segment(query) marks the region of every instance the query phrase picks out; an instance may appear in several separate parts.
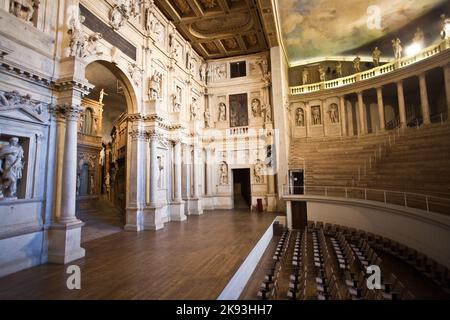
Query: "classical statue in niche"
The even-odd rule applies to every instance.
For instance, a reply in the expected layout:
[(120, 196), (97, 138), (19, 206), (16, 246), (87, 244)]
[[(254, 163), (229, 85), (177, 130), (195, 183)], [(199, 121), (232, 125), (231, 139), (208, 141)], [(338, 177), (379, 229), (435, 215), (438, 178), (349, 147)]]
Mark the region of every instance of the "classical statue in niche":
[(302, 84), (305, 85), (308, 83), (309, 72), (305, 67), (302, 72)]
[(80, 191), (81, 183), (80, 174), (77, 174), (76, 185), (76, 195), (78, 196), (80, 195)]
[(446, 15), (444, 14), (441, 15), (442, 24), (442, 28), (440, 33), (441, 39), (449, 39), (450, 37), (450, 18), (446, 18)]
[(226, 110), (226, 106), (224, 102), (220, 102), (219, 105), (219, 112), (218, 121), (227, 121)]
[(338, 123), (339, 121), (338, 108), (337, 104), (334, 103), (329, 106), (328, 114), (329, 113), (330, 122), (333, 123)]
[(99, 165), (103, 166), (105, 161), (105, 149), (103, 146), (102, 148), (99, 155)]
[(296, 111), (296, 126), (303, 127), (304, 125), (304, 110), (302, 108), (298, 108)]
[(218, 79), (225, 79), (226, 77), (226, 64), (220, 64), (222, 65), (217, 65), (215, 68), (215, 72)]
[(97, 129), (99, 129), (98, 122), (98, 118), (94, 118), (94, 120), (92, 130), (92, 135), (97, 135), (99, 130)]
[(200, 80), (205, 81), (206, 81), (207, 75), (208, 66), (206, 62), (202, 62), (202, 63), (199, 69), (199, 74)]
[(253, 171), (256, 183), (263, 183), (264, 181), (263, 174), (263, 170), (264, 166), (262, 162), (258, 159), (255, 164), (254, 167)]
[(180, 112), (181, 108), (182, 99), (181, 101), (182, 95), (182, 90), (181, 88), (177, 86), (176, 89), (176, 94), (175, 92), (172, 96), (173, 100), (173, 112)]
[(83, 48), (86, 41), (86, 36), (82, 29), (82, 25), (85, 20), (85, 16), (73, 14), (70, 18), (68, 22), (68, 28), (69, 28), (68, 32), (71, 36), (70, 47), (70, 56), (76, 56), (81, 57), (83, 53)]
[(205, 107), (204, 118), (205, 128), (210, 128), (211, 126), (211, 117), (210, 113), (209, 108), (208, 106)]
[(361, 59), (358, 55), (353, 61), (353, 66), (355, 73), (357, 73), (361, 71), (360, 66)]
[(30, 22), (32, 18), (34, 11), (35, 6), (38, 6), (38, 2), (37, 4), (34, 0), (11, 0), (10, 3), (10, 13), (19, 18), (27, 22)]
[(4, 146), (0, 148), (0, 166), (1, 182), (2, 192), (5, 198), (16, 198), (17, 186), (18, 182), (22, 177), (22, 172), (24, 165), (24, 152), (23, 148), (19, 144), (19, 138), (13, 137), (9, 140), (9, 144)]
[(158, 181), (157, 179), (158, 186), (159, 188), (163, 188), (162, 180), (164, 167), (162, 157), (160, 156), (157, 157), (158, 173)]
[(337, 77), (342, 77), (343, 73), (342, 72), (342, 63), (339, 61), (336, 66), (336, 73)]
[(90, 176), (89, 190), (89, 194), (92, 195), (96, 194), (95, 193), (95, 187), (94, 176), (92, 173)]
[(84, 117), (79, 117), (78, 124), (78, 132), (82, 133), (83, 131)]
[(377, 48), (379, 47), (375, 47), (372, 53), (373, 63), (375, 67), (378, 67), (380, 63), (381, 51)]
[(314, 106), (316, 107), (312, 107), (311, 110), (312, 115), (313, 125), (320, 125), (321, 123), (321, 118), (320, 107), (318, 106)]
[(190, 106), (190, 119), (191, 121), (195, 120), (195, 119), (197, 115), (198, 106), (197, 105), (197, 101), (194, 97)]
[(149, 91), (148, 95), (150, 100), (156, 100), (161, 98), (161, 90), (162, 76), (159, 72), (155, 72), (150, 79), (149, 87)]
[(251, 108), (253, 116), (254, 117), (261, 117), (262, 113), (261, 107), (261, 103), (259, 99), (255, 98), (253, 98), (251, 104)]
[(319, 65), (318, 69), (319, 77), (320, 82), (326, 81), (326, 75), (325, 70), (322, 65)]
[(141, 78), (142, 72), (138, 66), (137, 64), (133, 63), (131, 64), (129, 64), (128, 69), (129, 74), (132, 80), (136, 86), (139, 86), (141, 82)]
[(219, 179), (220, 185), (227, 185), (228, 183), (228, 166), (226, 162), (224, 160), (219, 166)]
[(398, 38), (392, 40), (392, 43), (394, 54), (395, 59), (397, 60), (402, 58), (402, 51), (403, 49), (401, 44), (401, 40)]

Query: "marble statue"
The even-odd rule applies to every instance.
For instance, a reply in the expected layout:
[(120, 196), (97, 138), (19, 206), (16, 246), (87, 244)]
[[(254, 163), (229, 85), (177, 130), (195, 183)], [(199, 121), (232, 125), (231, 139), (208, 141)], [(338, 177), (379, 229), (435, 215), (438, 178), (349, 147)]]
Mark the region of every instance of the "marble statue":
[(336, 71), (337, 77), (341, 77), (343, 76), (342, 69), (342, 63), (339, 61), (336, 66)]
[(319, 65), (318, 70), (320, 82), (326, 81), (326, 74), (324, 69), (322, 65)]
[(82, 133), (83, 131), (84, 118), (82, 117), (80, 117), (78, 121), (78, 132)]
[(446, 18), (446, 15), (444, 14), (441, 15), (442, 23), (442, 27), (441, 32), (440, 34), (442, 39), (449, 39), (450, 37), (450, 18)]
[(133, 63), (130, 63), (128, 67), (128, 72), (131, 78), (136, 86), (139, 86), (141, 82), (142, 71), (140, 69), (137, 64)]
[(375, 47), (372, 53), (373, 63), (375, 67), (378, 67), (380, 63), (380, 61), (381, 51), (377, 48), (379, 47)]
[(11, 0), (10, 3), (10, 13), (19, 18), (27, 22), (31, 22), (32, 17), (34, 12), (35, 6), (38, 6), (39, 4), (33, 0)]
[(164, 166), (163, 164), (162, 157), (160, 156), (157, 157), (158, 167), (158, 179), (157, 181), (159, 188), (162, 188), (163, 186), (162, 182)]
[(361, 59), (358, 55), (353, 61), (353, 65), (355, 73), (357, 73), (361, 71), (360, 66)]
[(264, 182), (263, 175), (263, 170), (264, 166), (262, 162), (258, 159), (255, 164), (254, 167), (253, 171), (256, 183), (262, 183)]
[(226, 108), (226, 106), (224, 102), (220, 102), (219, 105), (219, 112), (218, 121), (227, 121)]
[(68, 22), (68, 28), (69, 28), (68, 32), (71, 36), (70, 47), (70, 56), (74, 56), (81, 57), (83, 54), (84, 49), (83, 48), (85, 44), (86, 40), (86, 36), (82, 29), (82, 25), (85, 20), (85, 16), (73, 14), (70, 18)]
[(320, 125), (321, 123), (321, 119), (320, 108), (318, 107), (313, 107), (311, 108), (312, 114), (313, 125)]
[(220, 185), (227, 185), (228, 183), (228, 166), (226, 162), (224, 160), (219, 166), (220, 177), (219, 179)]
[(152, 100), (156, 100), (161, 98), (161, 90), (162, 76), (160, 73), (156, 72), (155, 72), (150, 79), (149, 90), (149, 99)]
[(99, 119), (95, 118), (94, 119), (92, 130), (92, 135), (97, 135), (98, 133), (99, 126), (98, 125), (98, 120)]
[(272, 121), (272, 109), (270, 104), (266, 104), (268, 105), (263, 106), (264, 115), (264, 119), (265, 123), (271, 123)]
[(423, 48), (425, 44), (425, 37), (423, 32), (421, 28), (419, 27), (417, 27), (416, 31), (413, 38), (413, 43), (420, 45), (421, 48)]
[(191, 121), (195, 120), (195, 119), (197, 115), (197, 111), (198, 109), (197, 104), (197, 100), (193, 98), (192, 101), (191, 105), (190, 106), (190, 119)]
[(24, 164), (24, 152), (23, 148), (19, 144), (19, 138), (13, 136), (9, 141), (9, 145), (4, 145), (0, 150), (0, 166), (1, 182), (2, 192), (5, 198), (16, 198), (17, 186), (18, 182), (22, 177), (22, 172)]
[(89, 194), (92, 195), (96, 194), (95, 193), (95, 187), (94, 176), (92, 173), (90, 176), (89, 190)]
[(199, 72), (200, 80), (205, 81), (206, 81), (207, 75), (208, 66), (206, 62), (202, 62), (201, 67), (200, 65)]
[(103, 146), (100, 152), (99, 159), (99, 163), (102, 167), (105, 163), (105, 149)]
[(401, 44), (401, 40), (398, 38), (392, 40), (392, 43), (394, 54), (395, 59), (397, 60), (402, 58), (402, 51), (403, 49)]
[(115, 0), (113, 7), (110, 12), (110, 25), (116, 30), (120, 28), (130, 17), (135, 18), (140, 15), (141, 11), (141, 4), (142, 0)]
[(182, 88), (181, 90), (181, 88), (177, 86), (176, 89), (176, 93), (172, 95), (173, 101), (173, 112), (180, 112), (181, 108)]
[(300, 127), (303, 127), (304, 125), (304, 110), (302, 108), (298, 108), (296, 111), (296, 125)]
[(99, 101), (97, 101), (101, 104), (103, 103), (104, 97), (108, 95), (105, 91), (104, 89), (101, 89), (99, 96)]
[(334, 103), (329, 106), (328, 114), (329, 112), (330, 122), (333, 123), (338, 123), (339, 121), (338, 110), (338, 106)]
[(261, 103), (259, 99), (255, 98), (253, 98), (251, 104), (251, 108), (253, 116), (254, 117), (261, 117), (261, 111), (262, 113), (261, 107)]
[(309, 72), (305, 67), (302, 72), (302, 84), (305, 85), (309, 82), (308, 81)]
[(211, 117), (210, 113), (209, 108), (207, 105), (204, 112), (204, 118), (205, 128), (209, 128), (211, 127), (210, 123), (211, 121)]
[(80, 174), (77, 174), (76, 185), (76, 195), (78, 196), (80, 195), (80, 191), (81, 183)]
[(226, 78), (226, 65), (224, 64), (220, 64), (215, 67), (215, 71), (218, 79), (222, 79)]

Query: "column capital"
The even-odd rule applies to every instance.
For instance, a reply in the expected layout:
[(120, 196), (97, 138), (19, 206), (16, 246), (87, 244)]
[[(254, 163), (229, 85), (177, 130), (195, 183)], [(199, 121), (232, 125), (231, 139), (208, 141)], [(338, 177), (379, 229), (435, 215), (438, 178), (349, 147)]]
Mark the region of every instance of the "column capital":
[(146, 131), (142, 129), (137, 128), (130, 131), (129, 134), (134, 141), (138, 140), (143, 141), (148, 141), (148, 135)]
[(77, 105), (66, 104), (58, 106), (59, 112), (64, 115), (65, 119), (68, 121), (78, 121), (79, 118), (81, 114), (84, 110), (84, 107), (81, 105)]

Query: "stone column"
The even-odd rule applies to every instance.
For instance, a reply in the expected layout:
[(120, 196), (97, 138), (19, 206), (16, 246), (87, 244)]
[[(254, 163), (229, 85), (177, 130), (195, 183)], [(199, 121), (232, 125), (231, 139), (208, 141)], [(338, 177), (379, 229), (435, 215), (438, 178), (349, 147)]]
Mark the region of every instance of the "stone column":
[(379, 118), (379, 128), (381, 131), (385, 130), (385, 119), (384, 104), (383, 100), (382, 87), (378, 87), (376, 88), (377, 94), (377, 99)]
[(341, 130), (342, 137), (343, 136), (347, 136), (346, 114), (345, 96), (340, 96), (342, 97), (339, 97), (340, 107), (339, 105), (340, 112)]
[(447, 121), (449, 121), (450, 119), (450, 64), (448, 64), (443, 67), (444, 77), (445, 81), (444, 82), (446, 95), (447, 109)]
[(63, 107), (65, 112), (66, 124), (64, 143), (64, 153), (62, 163), (62, 175), (61, 184), (62, 182), (60, 212), (57, 216), (56, 221), (50, 228), (49, 237), (48, 261), (56, 263), (65, 263), (82, 258), (85, 254), (85, 250), (80, 247), (81, 239), (81, 228), (84, 223), (77, 219), (75, 214), (76, 208), (76, 185), (77, 163), (77, 137), (78, 119), (82, 110), (82, 106), (68, 104)]
[(206, 182), (206, 195), (208, 196), (212, 196), (213, 194), (213, 172), (212, 170), (214, 158), (214, 149), (207, 149), (206, 153), (207, 157), (206, 162), (207, 169), (206, 170), (207, 175)]
[(403, 83), (402, 81), (399, 81), (395, 84), (397, 84), (398, 106), (399, 110), (400, 122), (400, 126), (401, 128), (405, 128), (406, 126), (406, 113), (404, 96)]
[(427, 74), (423, 73), (419, 75), (420, 96), (421, 102), (421, 108), (423, 120), (423, 124), (426, 125), (431, 124), (430, 117), (429, 102), (428, 97), (426, 81), (426, 75)]
[(359, 131), (360, 135), (365, 135), (366, 133), (366, 127), (365, 118), (364, 113), (365, 115), (364, 108), (363, 95), (362, 91), (358, 91), (360, 92), (357, 92), (358, 102), (359, 122)]
[(183, 159), (182, 174), (184, 178), (184, 181), (183, 186), (184, 192), (182, 189), (183, 196), (183, 200), (188, 201), (191, 197), (191, 190), (190, 167), (191, 163), (190, 158), (191, 153), (190, 150), (190, 146), (184, 142), (183, 147)]
[(182, 169), (181, 146), (181, 140), (175, 140), (174, 143), (174, 198), (171, 204), (170, 215), (171, 213), (171, 220), (180, 221), (186, 220), (185, 210), (184, 203), (182, 199)]
[(198, 181), (199, 177), (199, 166), (201, 163), (199, 160), (198, 151), (198, 147), (194, 143), (193, 150), (193, 161), (192, 166), (193, 170), (192, 175), (192, 182), (193, 186), (192, 193), (192, 198), (189, 203), (189, 214), (199, 215), (203, 214), (203, 211), (201, 199), (199, 199)]
[(156, 207), (157, 203), (157, 199), (158, 187), (157, 183), (158, 175), (157, 151), (157, 138), (154, 134), (150, 138), (150, 178), (149, 176), (150, 184), (150, 192), (149, 203), (150, 207)]

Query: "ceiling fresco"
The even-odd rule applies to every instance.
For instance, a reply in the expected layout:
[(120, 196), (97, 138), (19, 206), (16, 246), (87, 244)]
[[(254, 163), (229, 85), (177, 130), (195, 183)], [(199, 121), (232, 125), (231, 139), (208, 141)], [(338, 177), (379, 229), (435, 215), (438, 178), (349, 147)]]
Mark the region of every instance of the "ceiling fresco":
[[(317, 0), (276, 0), (277, 4), (283, 41), (290, 64), (297, 64), (303, 61), (347, 53), (370, 44), (376, 43), (376, 39), (381, 39), (396, 32), (421, 17), (438, 8), (448, 8), (448, 0)], [(439, 21), (439, 14), (435, 20)]]

